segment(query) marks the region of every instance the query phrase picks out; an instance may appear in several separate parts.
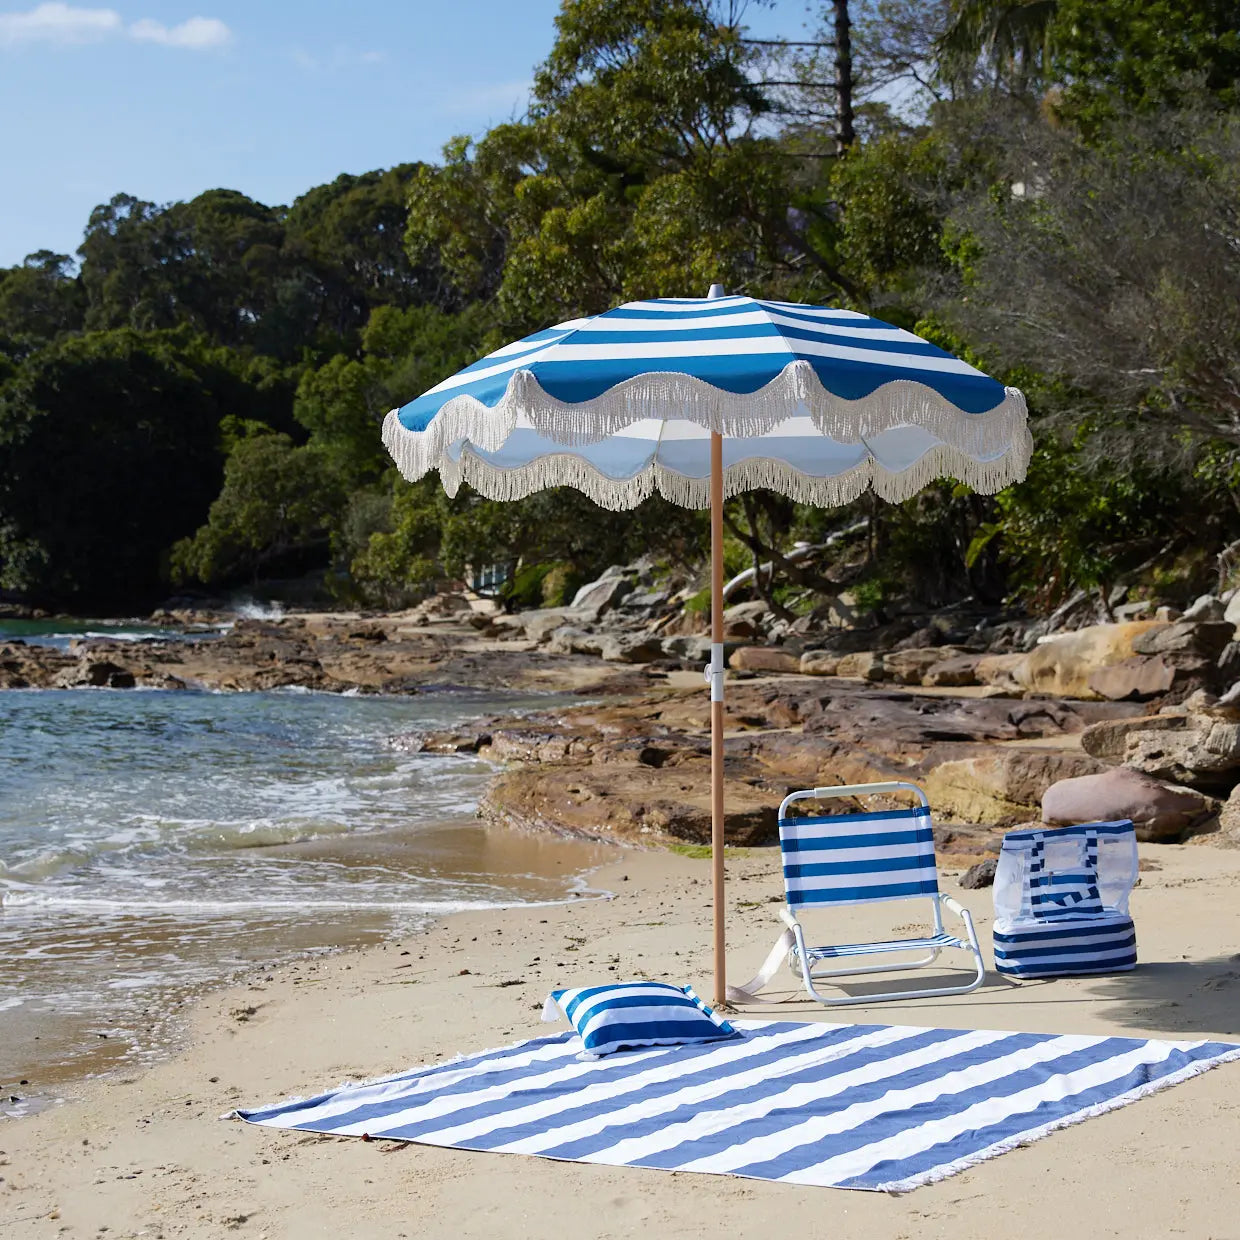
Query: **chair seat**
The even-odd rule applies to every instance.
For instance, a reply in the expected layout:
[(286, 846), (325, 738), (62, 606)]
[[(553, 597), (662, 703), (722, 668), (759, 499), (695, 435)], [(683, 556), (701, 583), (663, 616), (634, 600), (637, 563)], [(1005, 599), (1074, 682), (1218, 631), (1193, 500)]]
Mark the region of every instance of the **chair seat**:
[(949, 933), (940, 933), (929, 937), (807, 948), (807, 954), (811, 960), (823, 960), (896, 951), (910, 951), (936, 949), (946, 947), (965, 948), (969, 945)]

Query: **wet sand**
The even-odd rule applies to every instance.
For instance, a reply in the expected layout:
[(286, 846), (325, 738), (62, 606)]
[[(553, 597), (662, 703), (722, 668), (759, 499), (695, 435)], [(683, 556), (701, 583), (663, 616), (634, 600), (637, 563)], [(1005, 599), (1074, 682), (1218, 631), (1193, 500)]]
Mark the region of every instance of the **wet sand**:
[[(100, 910), (96, 912), (12, 908), (3, 912), (7, 930), (22, 935), (22, 950), (0, 956), (0, 989), (27, 998), (0, 1014), (5, 1035), (0, 1041), (0, 1115), (24, 1116), (56, 1103), (86, 1077), (153, 1064), (185, 1043), (183, 1013), (194, 998), (257, 968), (376, 944), (429, 925), (437, 914), (416, 908), (318, 907), (303, 913), (240, 905), (226, 911)], [(616, 849), (548, 836), (526, 837), (468, 822), (352, 836), (333, 836), (247, 850), (250, 856), (325, 863), (359, 872), (379, 867), (387, 874), (407, 872), (448, 885), (461, 883), (463, 906), (479, 882), (498, 879), (514, 901), (535, 902), (588, 896), (587, 872), (613, 857)]]
[[(237, 1106), (262, 1104), (540, 1034), (541, 1001), (552, 987), (647, 975), (710, 989), (709, 863), (668, 853), (629, 852), (594, 877), (615, 896), (536, 909), (462, 913), (420, 933), (330, 959), (300, 961), (254, 973), (244, 985), (208, 995), (193, 1006), (184, 1051), (147, 1071), (118, 1073), (83, 1086), (65, 1106), (0, 1127), (0, 1235), (39, 1238), (68, 1236), (293, 1237), (527, 1240), (565, 1230), (588, 1237), (695, 1237), (841, 1234), (866, 1240), (1027, 1237), (1053, 1230), (1089, 1237), (1239, 1237), (1240, 1065), (1227, 1066), (901, 1197), (475, 1153), (252, 1128), (217, 1117)], [(824, 1011), (796, 997), (783, 973), (770, 996), (791, 1002), (745, 1012), (756, 1017), (1240, 1040), (1240, 851), (1199, 845), (1141, 847), (1147, 867), (1132, 901), (1142, 963), (1135, 973), (1016, 986), (994, 976), (973, 995)], [(729, 960), (734, 979), (752, 974), (779, 929), (769, 897), (779, 894), (778, 859), (772, 850), (755, 850), (729, 859)], [(944, 887), (973, 910), (985, 945), (989, 943), (990, 891), (961, 891), (950, 877)], [(862, 907), (849, 919), (848, 932), (860, 935), (892, 929), (879, 910)]]

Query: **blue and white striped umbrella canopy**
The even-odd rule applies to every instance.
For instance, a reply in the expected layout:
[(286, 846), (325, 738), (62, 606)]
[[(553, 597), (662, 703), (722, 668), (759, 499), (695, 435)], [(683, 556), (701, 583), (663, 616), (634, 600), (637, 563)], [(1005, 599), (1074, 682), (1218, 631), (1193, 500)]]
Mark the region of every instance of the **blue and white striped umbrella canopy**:
[(595, 316), (564, 322), (497, 350), (386, 417), (383, 440), (406, 478), (413, 480), (436, 468), (450, 495), (464, 482), (491, 499), (515, 499), (546, 487), (571, 485), (609, 509), (631, 508), (654, 492), (686, 507), (709, 507), (710, 432), (723, 434), (725, 495), (763, 486), (824, 507), (850, 502), (870, 486), (889, 501), (906, 499), (937, 477), (950, 476), (988, 494), (1024, 477), (1032, 447), (1023, 396), (919, 337), (859, 312), (736, 296), (631, 302)]

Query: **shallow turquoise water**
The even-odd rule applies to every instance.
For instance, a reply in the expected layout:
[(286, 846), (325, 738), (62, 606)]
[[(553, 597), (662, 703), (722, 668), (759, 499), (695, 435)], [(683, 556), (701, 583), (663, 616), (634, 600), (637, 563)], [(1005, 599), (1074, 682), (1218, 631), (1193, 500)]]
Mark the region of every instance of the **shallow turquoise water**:
[(415, 727), (455, 725), (488, 712), (546, 705), (547, 699), (459, 692), (396, 699), (289, 692), (254, 694), (80, 690), (0, 693), (0, 1082), (85, 1055), (93, 1063), (106, 1041), (110, 1057), (141, 1055), (156, 1040), (154, 1030), (184, 990), (289, 954), (366, 941), (419, 926), (449, 911), (565, 898), (589, 858), (585, 850), (554, 841), (515, 841), (479, 826), (472, 814), (490, 769), (472, 757), (411, 754), (389, 745), (389, 737)]

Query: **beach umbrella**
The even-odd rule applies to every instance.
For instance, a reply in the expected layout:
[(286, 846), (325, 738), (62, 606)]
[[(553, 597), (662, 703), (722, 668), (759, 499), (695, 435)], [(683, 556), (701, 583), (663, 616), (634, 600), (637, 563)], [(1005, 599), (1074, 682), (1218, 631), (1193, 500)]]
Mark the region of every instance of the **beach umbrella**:
[(710, 687), (715, 999), (725, 1001), (723, 894), (723, 504), (726, 497), (753, 488), (771, 488), (802, 502), (824, 506), (847, 504), (869, 488), (890, 502), (906, 499), (937, 477), (950, 476), (988, 494), (1024, 477), (1032, 447), (1023, 395), (907, 331), (854, 311), (728, 295), (716, 284), (706, 298), (643, 300), (552, 327), (500, 348), (386, 417), (383, 440), (405, 478), (413, 480), (436, 468), (449, 495), (465, 483), (491, 499), (514, 500), (546, 487), (573, 486), (607, 509), (629, 509), (656, 492), (680, 506), (711, 509), (711, 660), (705, 672)]

